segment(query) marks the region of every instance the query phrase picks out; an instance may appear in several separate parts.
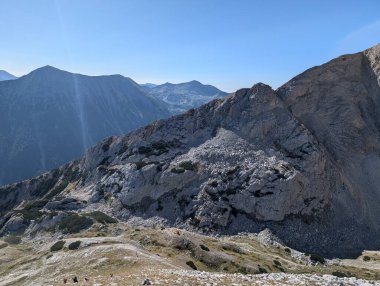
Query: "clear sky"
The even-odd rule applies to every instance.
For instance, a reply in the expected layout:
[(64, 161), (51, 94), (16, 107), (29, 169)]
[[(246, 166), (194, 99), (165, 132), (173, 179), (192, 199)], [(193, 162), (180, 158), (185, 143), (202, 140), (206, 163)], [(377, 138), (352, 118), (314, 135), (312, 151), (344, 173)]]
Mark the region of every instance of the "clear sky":
[(176, 83), (195, 79), (213, 85), (230, 92), (242, 87), (248, 87), (259, 81), (277, 87), (305, 69), (323, 63), (338, 55), (362, 50), (380, 42), (380, 0), (276, 0), (93, 0), (0, 0), (0, 34), (2, 39), (0, 49), (0, 68), (19, 76), (45, 65), (51, 65), (64, 70), (92, 75), (109, 74), (120, 74), (128, 76), (141, 83), (145, 82), (162, 83), (167, 81)]

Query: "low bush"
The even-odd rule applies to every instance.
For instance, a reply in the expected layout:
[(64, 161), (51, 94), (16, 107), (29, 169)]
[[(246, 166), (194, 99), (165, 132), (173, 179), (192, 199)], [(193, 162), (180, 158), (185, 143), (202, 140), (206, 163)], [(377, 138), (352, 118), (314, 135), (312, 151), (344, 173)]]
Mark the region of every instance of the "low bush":
[(237, 272), (245, 275), (249, 274), (249, 272), (248, 268), (242, 266), (238, 268), (237, 271)]
[(331, 273), (333, 274), (331, 275), (341, 278), (348, 277), (350, 276), (345, 273), (339, 271), (335, 271)]
[(245, 253), (243, 249), (239, 246), (235, 244), (231, 243), (223, 243), (222, 245), (222, 249), (229, 251), (231, 251), (239, 254), (243, 254)]
[(152, 152), (153, 151), (152, 148), (145, 146), (140, 146), (138, 149), (139, 154), (143, 154), (150, 155)]
[(93, 211), (95, 212), (88, 213), (84, 215), (90, 217), (94, 219), (98, 222), (104, 224), (116, 223), (119, 222), (115, 219), (102, 212), (98, 211)]
[(185, 169), (185, 170), (194, 171), (196, 166), (196, 165), (191, 162), (193, 161), (184, 161), (185, 162), (181, 162), (179, 165), (179, 167)]
[(197, 268), (193, 261), (187, 261), (186, 264), (187, 265), (193, 269), (193, 270), (197, 270)]
[(33, 209), (29, 210), (24, 209), (17, 211), (17, 212), (22, 214), (23, 218), (28, 221), (34, 220), (38, 220), (40, 218), (44, 215), (44, 212), (37, 210)]
[(364, 256), (363, 259), (365, 261), (369, 261), (372, 259), (368, 256)]
[(128, 150), (129, 146), (127, 144), (123, 145), (120, 149), (119, 148), (118, 155), (120, 155), (124, 153)]
[(324, 264), (326, 261), (325, 260), (322, 256), (315, 254), (310, 254), (310, 260), (314, 262)]
[(58, 241), (51, 246), (50, 251), (54, 252), (57, 251), (62, 250), (65, 243), (65, 241), (61, 240), (59, 241)]
[(183, 168), (172, 168), (171, 171), (172, 173), (181, 174), (179, 173), (184, 173), (185, 171), (185, 169)]
[(228, 176), (230, 176), (237, 172), (240, 168), (241, 167), (237, 166), (236, 167), (227, 171), (226, 174)]
[(159, 200), (157, 203), (156, 211), (162, 211), (163, 209), (162, 202)]
[(144, 167), (149, 164), (150, 163), (148, 163), (144, 161), (140, 160), (141, 161), (134, 162), (135, 165), (137, 169), (138, 170), (142, 169)]
[(68, 247), (69, 250), (74, 250), (79, 249), (80, 245), (81, 245), (81, 241), (76, 241), (71, 243), (70, 243)]
[(45, 199), (50, 200), (64, 191), (67, 186), (68, 186), (69, 182), (69, 181), (65, 179), (57, 186), (56, 186), (50, 190), (48, 194), (45, 197)]
[(6, 248), (8, 245), (7, 243), (4, 243), (0, 244), (0, 249)]
[(210, 251), (210, 249), (206, 246), (202, 244), (200, 244), (200, 248), (205, 251)]
[(45, 212), (41, 211), (40, 210), (45, 206), (48, 201), (46, 200), (38, 200), (29, 203), (22, 209), (15, 212), (21, 213), (24, 219), (29, 221), (32, 220), (36, 220), (43, 216)]
[(72, 213), (70, 214), (69, 214), (60, 221), (58, 225), (59, 230), (60, 230), (64, 233), (77, 233), (84, 229), (88, 228), (93, 224), (93, 220), (87, 217), (78, 215), (79, 214)]
[(277, 266), (281, 266), (281, 262), (277, 260), (273, 260), (274, 265)]
[(8, 236), (4, 238), (4, 241), (9, 244), (16, 245), (21, 243), (21, 237), (17, 236), (16, 236), (10, 235), (12, 236)]
[(260, 266), (259, 269), (258, 269), (261, 274), (268, 273), (268, 271), (264, 268)]
[(210, 183), (209, 184), (211, 187), (216, 188), (218, 186), (218, 182), (215, 180)]
[(155, 155), (160, 155), (164, 153), (167, 153), (169, 148), (169, 145), (166, 143), (162, 141), (160, 141), (152, 143), (152, 148), (155, 149)]

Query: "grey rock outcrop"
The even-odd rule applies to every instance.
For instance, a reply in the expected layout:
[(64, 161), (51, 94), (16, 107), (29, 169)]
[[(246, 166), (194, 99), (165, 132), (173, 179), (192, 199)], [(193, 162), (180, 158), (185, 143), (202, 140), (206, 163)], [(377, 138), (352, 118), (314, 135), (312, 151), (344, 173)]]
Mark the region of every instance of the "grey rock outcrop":
[(40, 202), (38, 211), (47, 213), (55, 208), (53, 203), (45, 204), (50, 200), (75, 199), (77, 212), (101, 210), (118, 219), (134, 221), (138, 218), (205, 232), (234, 233), (243, 231), (258, 232), (267, 228), (285, 243), (299, 250), (327, 255), (354, 255), (364, 249), (380, 249), (380, 181), (377, 175), (380, 168), (380, 122), (377, 115), (380, 111), (379, 63), (379, 45), (361, 53), (343, 56), (304, 72), (275, 91), (261, 82), (248, 89), (242, 89), (223, 99), (219, 99), (183, 114), (166, 120), (161, 120), (122, 137), (110, 137), (88, 150), (84, 158), (35, 179), (0, 189), (0, 207), (9, 219), (15, 215), (13, 208), (25, 209), (26, 200)]

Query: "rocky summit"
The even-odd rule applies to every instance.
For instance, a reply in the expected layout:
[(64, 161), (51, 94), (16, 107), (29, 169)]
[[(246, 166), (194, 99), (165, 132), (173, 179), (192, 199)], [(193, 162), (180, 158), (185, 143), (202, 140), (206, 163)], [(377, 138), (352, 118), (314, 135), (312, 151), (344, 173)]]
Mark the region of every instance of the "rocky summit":
[(88, 213), (107, 214), (107, 218), (142, 226), (171, 226), (207, 234), (236, 234), (240, 232), (258, 232), (267, 229), (282, 243), (300, 251), (330, 256), (346, 257), (360, 254), (364, 250), (379, 250), (380, 243), (380, 118), (380, 45), (359, 53), (342, 56), (320, 66), (307, 70), (276, 90), (267, 85), (260, 83), (169, 119), (157, 121), (125, 136), (109, 137), (88, 150), (84, 157), (33, 179), (0, 188), (0, 235), (24, 233), (27, 237), (36, 237), (46, 233), (73, 233), (90, 228), (93, 222)]

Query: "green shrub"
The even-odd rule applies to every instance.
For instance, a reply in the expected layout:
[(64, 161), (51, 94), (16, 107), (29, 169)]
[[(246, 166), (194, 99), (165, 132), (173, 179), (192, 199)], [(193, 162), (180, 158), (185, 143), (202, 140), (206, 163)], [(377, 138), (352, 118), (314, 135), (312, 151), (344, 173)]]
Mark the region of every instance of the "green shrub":
[(341, 278), (348, 277), (350, 276), (345, 273), (339, 271), (335, 271), (331, 273), (333, 274), (331, 275)]
[(273, 260), (274, 265), (277, 266), (281, 266), (281, 262), (277, 260)]
[(324, 258), (322, 256), (315, 254), (310, 254), (310, 259), (311, 261), (323, 264), (326, 262)]
[(155, 155), (160, 155), (164, 153), (167, 153), (168, 151), (169, 146), (166, 142), (162, 141), (160, 141), (152, 143), (152, 148), (156, 150)]
[(4, 240), (6, 243), (14, 245), (22, 243), (21, 242), (21, 237), (17, 236), (10, 235), (12, 236), (8, 236), (4, 238)]
[(181, 162), (179, 165), (179, 167), (185, 169), (185, 170), (194, 171), (196, 166), (196, 165), (191, 162), (193, 161), (184, 161), (185, 162)]
[(160, 211), (163, 210), (162, 202), (159, 200), (158, 199), (156, 211)]
[(79, 248), (81, 244), (81, 241), (77, 241), (70, 243), (68, 247), (69, 250), (75, 250)]
[(152, 148), (145, 146), (140, 146), (138, 149), (139, 154), (143, 154), (150, 155), (152, 152), (153, 151)]
[(50, 251), (55, 252), (53, 251), (58, 251), (62, 249), (63, 249), (63, 247), (65, 243), (65, 241), (61, 240), (59, 241), (58, 241), (51, 246)]
[(237, 166), (236, 167), (227, 171), (226, 174), (228, 176), (230, 176), (237, 172), (240, 168), (241, 167)]
[(243, 249), (239, 246), (235, 244), (231, 243), (223, 243), (222, 245), (222, 249), (229, 251), (231, 251), (239, 254), (243, 254), (245, 253)]
[(187, 261), (186, 264), (190, 267), (195, 270), (197, 270), (197, 268), (193, 261)]
[(211, 187), (216, 188), (218, 186), (218, 182), (215, 180), (210, 183), (209, 184)]
[(259, 269), (258, 269), (261, 274), (268, 273), (268, 271), (264, 268), (260, 266)]
[(104, 157), (100, 163), (99, 162), (98, 166), (102, 166), (103, 165), (108, 166), (109, 164), (109, 160), (111, 157), (109, 156), (105, 156), (107, 157)]
[(119, 148), (118, 155), (120, 155), (124, 153), (128, 150), (129, 146), (127, 144), (123, 145), (120, 149)]
[(93, 211), (95, 212), (88, 213), (83, 215), (90, 217), (94, 219), (98, 222), (104, 224), (115, 223), (119, 222), (117, 220), (113, 218), (102, 212), (98, 211)]
[(29, 221), (32, 220), (36, 220), (43, 216), (45, 213), (39, 210), (44, 207), (48, 201), (44, 199), (42, 200), (37, 200), (33, 202), (27, 204), (23, 209), (15, 211), (18, 213), (22, 214), (23, 218)]
[(8, 245), (7, 243), (4, 243), (0, 244), (0, 249), (6, 248)]
[(365, 261), (369, 261), (372, 259), (368, 256), (364, 256), (363, 259)]
[(43, 216), (44, 212), (37, 210), (34, 209), (30, 210), (23, 209), (18, 211), (17, 212), (22, 214), (23, 218), (29, 221), (32, 220), (36, 220)]
[(102, 145), (102, 148), (103, 152), (107, 152), (109, 150), (111, 142), (108, 141), (106, 142)]
[(200, 248), (205, 251), (210, 251), (210, 249), (206, 246), (202, 244), (200, 244)]
[(180, 174), (185, 172), (185, 169), (183, 168), (173, 168), (172, 167), (171, 172), (176, 174)]
[(45, 197), (46, 200), (50, 200), (59, 194), (68, 186), (69, 182), (68, 180), (64, 179), (59, 185), (50, 190), (46, 196)]
[(291, 253), (291, 250), (289, 248), (285, 248), (284, 251), (288, 253)]
[(72, 213), (70, 214), (69, 214), (60, 221), (58, 225), (59, 230), (60, 230), (64, 233), (76, 233), (91, 226), (93, 223), (92, 219), (89, 218), (84, 216), (81, 216), (77, 214)]
[(64, 174), (64, 177), (67, 181), (72, 182), (77, 180), (81, 178), (82, 174), (82, 173), (79, 168), (80, 167), (70, 167), (72, 168), (68, 168)]
[(143, 168), (145, 166), (149, 164), (150, 163), (148, 163), (144, 161), (140, 160), (141, 161), (135, 162), (134, 163), (136, 166), (137, 170), (139, 170)]
[(249, 274), (249, 270), (245, 267), (242, 266), (238, 268), (237, 271), (238, 273), (245, 274), (245, 275)]
[(59, 169), (53, 169), (49, 174), (45, 176), (41, 176), (42, 179), (40, 180), (38, 185), (35, 189), (31, 191), (31, 195), (33, 196), (40, 197), (44, 196), (50, 189), (54, 187), (54, 186), (58, 180), (60, 173)]

